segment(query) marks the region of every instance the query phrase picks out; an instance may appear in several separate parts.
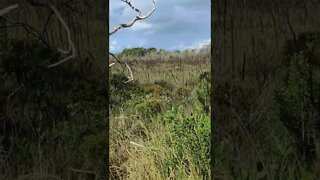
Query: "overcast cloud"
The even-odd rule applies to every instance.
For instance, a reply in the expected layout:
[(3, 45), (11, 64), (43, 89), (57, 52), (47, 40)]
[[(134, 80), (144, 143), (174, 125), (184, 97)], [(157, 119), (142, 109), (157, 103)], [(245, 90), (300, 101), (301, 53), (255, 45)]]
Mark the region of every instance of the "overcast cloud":
[[(111, 52), (121, 52), (124, 48), (141, 47), (154, 47), (159, 49), (172, 50), (176, 49), (181, 50), (192, 48), (200, 49), (205, 44), (210, 43), (210, 0), (157, 0), (157, 9), (149, 18), (141, 21), (137, 21), (133, 26), (129, 28), (121, 29), (110, 37), (110, 48)], [(135, 12), (120, 0), (110, 0), (110, 29), (121, 23), (126, 23), (132, 19), (135, 15)], [(131, 2), (134, 6), (142, 11), (142, 16), (148, 13), (152, 7), (152, 0), (131, 0)]]

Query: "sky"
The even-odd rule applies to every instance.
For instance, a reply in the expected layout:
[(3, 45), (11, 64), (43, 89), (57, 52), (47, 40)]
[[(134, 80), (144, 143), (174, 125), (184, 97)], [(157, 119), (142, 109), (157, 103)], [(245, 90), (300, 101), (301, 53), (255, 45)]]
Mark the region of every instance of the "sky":
[[(155, 11), (149, 18), (136, 22), (132, 27), (121, 29), (109, 37), (109, 42), (110, 52), (116, 53), (120, 52), (125, 48), (143, 47), (145, 48), (154, 47), (158, 49), (162, 48), (169, 51), (175, 50), (196, 49), (200, 49), (204, 44), (209, 44), (211, 40), (210, 27), (211, 21), (210, 4), (210, 0), (156, 0), (157, 9)], [(128, 5), (120, 0), (110, 0), (110, 9), (109, 13), (110, 21), (110, 29), (112, 29), (118, 25), (129, 22), (137, 14)], [(141, 11), (142, 15), (146, 15), (152, 8), (152, 0), (130, 0), (131, 4)]]

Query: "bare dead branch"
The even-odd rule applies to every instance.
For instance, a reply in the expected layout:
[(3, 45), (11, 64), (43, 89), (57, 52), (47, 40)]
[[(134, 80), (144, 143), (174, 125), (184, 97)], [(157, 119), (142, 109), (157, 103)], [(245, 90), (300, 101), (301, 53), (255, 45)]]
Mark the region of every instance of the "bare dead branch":
[[(155, 0), (151, 0), (153, 1), (153, 7), (151, 11), (146, 15), (145, 16), (141, 16), (141, 11), (133, 6), (130, 1), (126, 0), (120, 0), (122, 1), (129, 5), (130, 8), (137, 12), (136, 16), (130, 21), (126, 24), (121, 24), (116, 27), (110, 31), (109, 32), (109, 36), (113, 34), (119, 30), (120, 29), (124, 28), (131, 27), (136, 21), (145, 19), (151, 16), (156, 9), (156, 5)], [(130, 73), (129, 80), (124, 83), (126, 83), (131, 81), (134, 79), (132, 71), (130, 67), (127, 63), (120, 61), (114, 54), (109, 52), (109, 53), (117, 62), (126, 66)], [(108, 65), (110, 66), (109, 67), (113, 66), (116, 63), (112, 63)]]
[(130, 4), (132, 3), (127, 0), (120, 0), (123, 2), (127, 3), (132, 9), (138, 13), (142, 12), (141, 11), (133, 6), (134, 5)]
[(155, 0), (151, 0), (153, 1), (153, 7), (151, 11), (146, 15), (145, 16), (141, 16), (141, 11), (132, 6), (131, 3), (126, 0), (122, 0), (122, 1), (127, 3), (131, 8), (137, 12), (137, 15), (130, 21), (126, 24), (121, 24), (116, 27), (109, 32), (109, 35), (111, 35), (118, 31), (120, 29), (124, 28), (131, 27), (136, 21), (145, 19), (151, 16), (156, 9), (156, 5)]
[(11, 5), (1, 10), (0, 11), (0, 16), (4, 16), (3, 15), (8, 13), (13, 10), (18, 8), (18, 4), (14, 4), (12, 5)]
[(58, 10), (51, 4), (49, 6), (55, 14), (57, 18), (58, 18), (60, 22), (63, 26), (64, 27), (67, 34), (68, 42), (69, 45), (68, 50), (65, 50), (58, 48), (57, 49), (60, 53), (65, 54), (69, 54), (71, 51), (71, 55), (70, 55), (62, 60), (56, 63), (49, 65), (48, 68), (51, 68), (59, 65), (71, 59), (71, 58), (75, 58), (76, 54), (76, 49), (73, 42), (71, 38), (71, 33), (69, 28), (62, 17)]
[[(58, 48), (57, 49), (61, 54), (65, 54), (66, 55), (71, 53), (72, 54), (56, 63), (49, 65), (48, 68), (51, 68), (59, 65), (71, 59), (76, 57), (76, 49), (74, 44), (71, 38), (71, 32), (69, 28), (66, 23), (62, 17), (62, 16), (55, 6), (51, 4), (48, 5), (41, 2), (42, 1), (26, 0), (30, 5), (38, 7), (43, 7), (52, 10), (49, 15), (43, 31), (44, 33), (45, 31), (45, 29), (52, 14), (51, 15), (52, 11), (55, 15), (57, 17), (64, 28), (67, 34), (68, 42), (68, 48), (69, 49), (65, 50)], [(68, 2), (67, 3), (68, 5)]]
[(127, 67), (130, 73), (130, 77), (127, 77), (130, 79), (124, 83), (126, 83), (131, 81), (134, 80), (133, 74), (131, 69), (129, 65), (126, 63), (125, 64)]
[[(127, 81), (124, 83), (127, 83), (133, 80), (134, 80), (133, 74), (131, 69), (129, 65), (126, 63), (119, 60), (113, 53), (109, 52), (109, 53), (118, 63), (123, 64), (126, 66), (130, 73), (130, 76), (129, 76)], [(111, 63), (110, 65), (109, 63), (109, 67), (113, 66), (115, 63)]]

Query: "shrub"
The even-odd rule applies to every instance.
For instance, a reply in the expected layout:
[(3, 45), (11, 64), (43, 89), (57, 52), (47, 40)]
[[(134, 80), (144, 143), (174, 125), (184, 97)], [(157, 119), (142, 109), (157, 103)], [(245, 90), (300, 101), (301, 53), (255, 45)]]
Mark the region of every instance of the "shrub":
[[(12, 167), (22, 167), (19, 169), (3, 169), (7, 167), (0, 167), (0, 171), (10, 171), (12, 178), (20, 174), (28, 173), (38, 168), (40, 163), (47, 173), (57, 174), (66, 179), (69, 168), (80, 164), (78, 160), (84, 162), (83, 158), (78, 158), (73, 154), (91, 156), (91, 152), (96, 153), (94, 158), (86, 158), (86, 164), (96, 164), (95, 173), (102, 174), (102, 170), (101, 159), (95, 157), (103, 157), (101, 146), (97, 145), (105, 138), (100, 132), (104, 132), (106, 127), (104, 98), (106, 96), (104, 83), (99, 72), (95, 72), (81, 61), (77, 65), (65, 63), (55, 68), (47, 69), (48, 65), (59, 60), (59, 56), (54, 49), (50, 49), (37, 41), (23, 40), (9, 40), (5, 46), (3, 46), (0, 56), (0, 81), (4, 83), (0, 87), (0, 99), (3, 103), (0, 110), (2, 121), (0, 128), (4, 130), (0, 132), (0, 136), (4, 137), (0, 142), (0, 146), (4, 146), (4, 151), (10, 151), (8, 165)], [(90, 150), (81, 150), (80, 145), (83, 139), (87, 139), (86, 143), (94, 138), (100, 138), (93, 144), (89, 144)], [(82, 72), (86, 72), (85, 76)], [(10, 98), (7, 98), (10, 93)]]
[[(211, 140), (210, 136), (211, 132), (210, 117), (201, 113), (197, 113), (193, 115), (189, 116), (185, 116), (181, 110), (181, 108), (175, 107), (172, 110), (167, 112), (162, 116), (158, 119), (170, 127), (171, 135), (171, 139), (166, 141), (167, 145), (175, 148), (175, 152), (176, 152), (174, 156), (168, 156), (165, 161), (164, 166), (161, 167), (161, 171), (165, 174), (170, 168), (172, 169), (184, 162), (186, 163), (186, 169), (190, 168), (187, 163), (192, 163), (196, 167), (199, 174), (205, 178), (208, 178), (208, 169), (210, 162), (210, 148)], [(191, 156), (191, 160), (185, 158), (189, 158), (186, 156)]]
[(197, 98), (201, 105), (204, 111), (208, 114), (210, 109), (210, 84), (211, 84), (210, 80), (211, 78), (209, 72), (206, 72), (200, 75), (200, 84), (196, 91), (197, 93)]
[(111, 95), (110, 102), (110, 108), (113, 108), (118, 106), (121, 104), (126, 104), (124, 103), (131, 99), (135, 96), (140, 96), (145, 94), (143, 88), (135, 81), (131, 81), (127, 83), (124, 83), (129, 79), (123, 74), (112, 74), (109, 81), (110, 85), (109, 94)]
[(305, 163), (309, 167), (315, 157), (315, 142), (316, 140), (314, 134), (318, 134), (318, 129), (317, 125), (320, 121), (316, 118), (320, 116), (318, 109), (320, 102), (320, 96), (318, 92), (320, 87), (319, 78), (320, 46), (320, 34), (313, 32), (311, 33), (301, 33), (296, 40), (288, 40), (285, 45), (285, 57), (284, 61), (285, 67), (284, 76), (281, 83), (275, 93), (275, 100), (279, 107), (279, 117), (283, 124), (294, 139), (297, 147), (300, 160)]
[(159, 85), (159, 86), (165, 90), (172, 91), (174, 90), (175, 86), (172, 84), (168, 82), (163, 80), (158, 80), (160, 81), (155, 81), (155, 84)]
[(188, 89), (181, 87), (177, 89), (176, 92), (176, 93), (180, 98), (183, 97), (185, 98), (190, 96), (191, 95), (191, 91)]
[(144, 101), (143, 102), (136, 105), (135, 108), (134, 108), (137, 113), (142, 116), (152, 115), (152, 116), (160, 112), (161, 112), (161, 106), (158, 100), (154, 98), (151, 98)]
[[(282, 83), (276, 91), (275, 94), (275, 99), (279, 106), (279, 115), (280, 119), (284, 125), (290, 133), (294, 138), (297, 146), (299, 150), (300, 157), (302, 157), (302, 161), (308, 161), (312, 160), (315, 153), (311, 152), (314, 147), (314, 143), (312, 138), (309, 139), (311, 131), (307, 127), (311, 127), (312, 119), (312, 104), (311, 95), (312, 93), (309, 85), (310, 75), (309, 70), (310, 68), (306, 58), (305, 59), (302, 53), (298, 54), (295, 54), (291, 59), (284, 78)], [(306, 142), (308, 138), (310, 142)], [(310, 147), (309, 143), (312, 145)]]

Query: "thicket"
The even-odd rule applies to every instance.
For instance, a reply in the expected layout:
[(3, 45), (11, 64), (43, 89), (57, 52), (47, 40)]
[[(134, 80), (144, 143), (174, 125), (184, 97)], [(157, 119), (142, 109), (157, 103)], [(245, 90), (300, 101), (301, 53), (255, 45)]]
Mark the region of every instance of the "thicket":
[(218, 179), (230, 179), (234, 178), (247, 179), (315, 179), (320, 176), (319, 161), (319, 65), (320, 60), (319, 51), (320, 47), (319, 32), (319, 25), (315, 20), (318, 16), (319, 5), (314, 1), (239, 1), (216, 1), (214, 5), (216, 9), (214, 23), (216, 27), (213, 31), (217, 45), (213, 50), (213, 56), (214, 62), (212, 66), (212, 107), (214, 126), (214, 158), (215, 162), (214, 171), (214, 177)]
[(89, 60), (76, 59), (74, 64), (64, 64), (58, 67), (49, 69), (48, 65), (61, 59), (57, 51), (46, 46), (39, 41), (27, 39), (9, 39), (0, 44), (0, 115), (1, 119), (0, 128), (0, 179), (18, 178), (45, 179), (50, 178), (75, 179), (101, 178), (105, 176), (106, 134), (107, 123), (106, 112), (106, 80), (103, 74), (95, 64)]
[(297, 147), (298, 156), (301, 162), (308, 167), (312, 166), (313, 161), (316, 157), (316, 145), (319, 141), (319, 127), (320, 121), (319, 117), (320, 83), (319, 79), (320, 45), (320, 33), (304, 33), (299, 35), (296, 41), (292, 40), (288, 40), (285, 47), (286, 58), (284, 60), (285, 67), (283, 80), (276, 91), (275, 95), (275, 99), (279, 107), (279, 118), (292, 136)]

